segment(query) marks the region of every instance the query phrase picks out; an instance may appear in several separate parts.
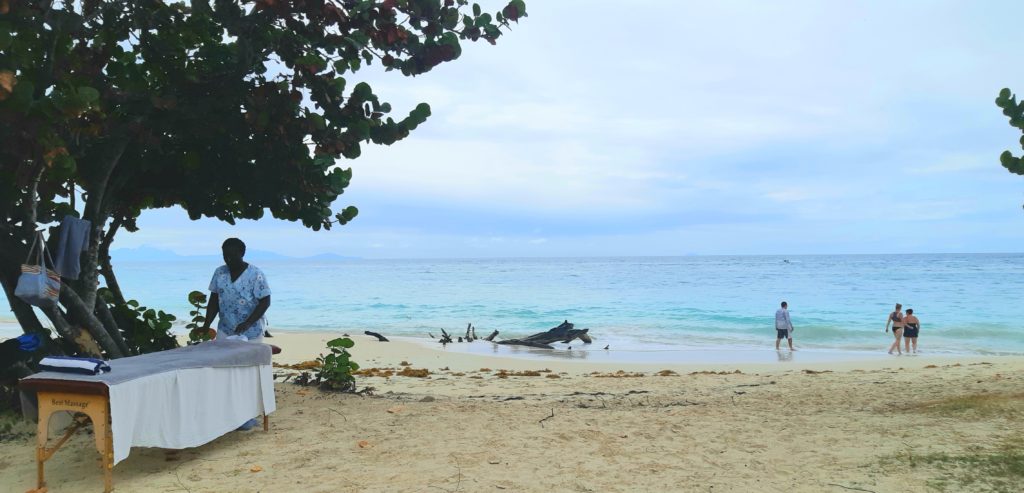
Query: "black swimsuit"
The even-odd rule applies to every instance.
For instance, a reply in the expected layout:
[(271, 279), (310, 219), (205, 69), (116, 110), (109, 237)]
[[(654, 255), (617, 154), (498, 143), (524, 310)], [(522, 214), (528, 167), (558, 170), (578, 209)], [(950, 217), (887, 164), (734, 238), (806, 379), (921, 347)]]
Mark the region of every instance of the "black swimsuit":
[(919, 326), (918, 324), (906, 323), (904, 331), (904, 337), (913, 338), (918, 337)]

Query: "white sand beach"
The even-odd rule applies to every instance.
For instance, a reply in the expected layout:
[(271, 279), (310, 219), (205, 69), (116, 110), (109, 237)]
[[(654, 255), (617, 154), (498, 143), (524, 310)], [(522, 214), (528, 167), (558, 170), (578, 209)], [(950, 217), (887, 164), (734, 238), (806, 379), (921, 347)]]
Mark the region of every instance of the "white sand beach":
[[(398, 338), (386, 344), (358, 334), (352, 357), (366, 369), (427, 369), (428, 377), (358, 377), (359, 388), (374, 387), (369, 395), (336, 394), (283, 381), (294, 370), (278, 369), (277, 410), (272, 416), (270, 431), (233, 432), (201, 447), (179, 451), (138, 448), (114, 469), (117, 492), (187, 492), (600, 491), (879, 491), (963, 491), (999, 487), (1001, 478), (983, 480), (960, 463), (967, 458), (1020, 458), (1024, 430), (1018, 425), (1024, 406), (1024, 357), (851, 357), (835, 364), (798, 352), (791, 361), (779, 361), (774, 350), (767, 347), (765, 362), (742, 356), (741, 362), (617, 363), (588, 358), (509, 357), (502, 348), (492, 355), (451, 347), (441, 351), (425, 342)], [(77, 436), (47, 464), (49, 492), (99, 491), (103, 484), (90, 436)], [(35, 485), (34, 436), (0, 442), (0, 491), (28, 491)], [(268, 341), (284, 349), (274, 360), (284, 365), (313, 359), (336, 333), (278, 333)]]

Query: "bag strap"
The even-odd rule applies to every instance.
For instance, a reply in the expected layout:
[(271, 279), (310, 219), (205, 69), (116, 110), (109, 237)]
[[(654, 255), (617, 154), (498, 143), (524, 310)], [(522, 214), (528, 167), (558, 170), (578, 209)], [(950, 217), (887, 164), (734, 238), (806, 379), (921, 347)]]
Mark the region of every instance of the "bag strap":
[[(49, 270), (55, 270), (56, 266), (49, 252), (49, 251), (46, 247), (45, 241), (41, 241), (40, 258), (40, 264), (43, 270), (47, 269), (46, 265), (43, 261), (43, 255), (45, 255), (45, 259), (49, 261), (49, 265), (53, 268)], [(43, 235), (40, 231), (40, 237)]]
[(40, 232), (37, 231), (35, 235), (33, 236), (33, 240), (29, 250), (27, 254), (27, 257), (24, 263), (28, 263), (32, 261), (32, 254), (35, 249), (41, 235)]
[[(55, 264), (46, 246), (42, 231), (37, 231), (35, 235), (31, 246), (27, 256), (26, 262), (32, 262), (32, 252), (36, 250), (36, 265), (40, 265), (41, 271), (45, 272), (48, 268), (44, 260), (48, 260), (51, 267), (56, 268)], [(35, 250), (38, 243), (39, 249)]]

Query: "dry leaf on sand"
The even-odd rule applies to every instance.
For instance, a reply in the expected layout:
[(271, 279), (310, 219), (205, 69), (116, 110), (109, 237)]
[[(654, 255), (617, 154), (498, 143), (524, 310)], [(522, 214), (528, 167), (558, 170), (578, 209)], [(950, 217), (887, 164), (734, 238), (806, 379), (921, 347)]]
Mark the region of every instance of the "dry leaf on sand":
[(403, 406), (396, 406), (389, 408), (385, 411), (388, 413), (394, 414), (399, 412), (403, 410)]
[(357, 442), (358, 447), (361, 448), (369, 448), (373, 446), (367, 441), (365, 440), (361, 440)]
[(250, 471), (254, 473), (260, 472), (264, 469), (262, 467), (258, 465), (255, 465), (251, 467)]

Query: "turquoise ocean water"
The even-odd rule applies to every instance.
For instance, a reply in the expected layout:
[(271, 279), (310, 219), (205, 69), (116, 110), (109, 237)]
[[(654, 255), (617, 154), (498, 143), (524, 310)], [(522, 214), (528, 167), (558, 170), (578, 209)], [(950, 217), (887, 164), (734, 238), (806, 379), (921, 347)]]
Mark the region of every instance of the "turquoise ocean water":
[[(460, 334), (471, 321), (480, 337), (497, 328), (503, 337), (521, 336), (550, 328), (565, 320), (590, 329), (598, 347), (608, 344), (620, 349), (759, 349), (774, 344), (773, 315), (781, 299), (789, 302), (798, 346), (808, 349), (882, 351), (892, 340), (882, 329), (895, 301), (915, 310), (922, 322), (920, 345), (929, 353), (1024, 354), (1024, 254), (924, 254), (916, 255), (726, 256), (523, 259), (275, 261), (253, 262), (267, 273), (273, 293), (273, 304), (268, 314), (271, 330), (371, 330), (390, 335), (426, 337), (442, 328)], [(125, 294), (145, 304), (177, 315), (183, 325), (189, 309), (185, 297), (190, 290), (205, 290), (216, 263), (184, 260), (158, 263), (114, 262)]]

